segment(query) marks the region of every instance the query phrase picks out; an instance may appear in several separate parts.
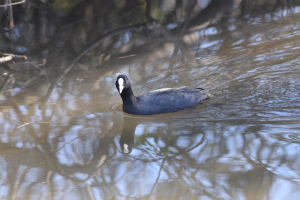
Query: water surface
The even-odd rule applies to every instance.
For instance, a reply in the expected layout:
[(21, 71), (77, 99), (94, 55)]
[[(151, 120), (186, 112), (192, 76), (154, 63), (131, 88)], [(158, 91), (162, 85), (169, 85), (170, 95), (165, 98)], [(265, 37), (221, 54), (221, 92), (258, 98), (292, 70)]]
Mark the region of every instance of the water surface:
[[(48, 81), (28, 82), (34, 75), (15, 74), (14, 87), (8, 86), (1, 96), (0, 133), (1, 162), (0, 171), (0, 192), (2, 198), (21, 199), (197, 199), (298, 199), (300, 194), (300, 148), (300, 66), (299, 50), (300, 26), (294, 21), (300, 17), (296, 16), (282, 20), (249, 24), (219, 33), (213, 26), (193, 34), (203, 35), (206, 30), (204, 41), (192, 43), (190, 51), (180, 52), (171, 41), (163, 41), (159, 48), (126, 57), (114, 58), (114, 64), (86, 72), (74, 71), (57, 84), (46, 101), (41, 101), (50, 85)], [(115, 87), (115, 81), (118, 73), (125, 73), (129, 77), (135, 94), (140, 95), (153, 90), (165, 87), (201, 87), (207, 89), (215, 97), (201, 105), (174, 113), (149, 116), (133, 116), (122, 112), (121, 99)], [(130, 145), (130, 154), (123, 154), (120, 143)]]

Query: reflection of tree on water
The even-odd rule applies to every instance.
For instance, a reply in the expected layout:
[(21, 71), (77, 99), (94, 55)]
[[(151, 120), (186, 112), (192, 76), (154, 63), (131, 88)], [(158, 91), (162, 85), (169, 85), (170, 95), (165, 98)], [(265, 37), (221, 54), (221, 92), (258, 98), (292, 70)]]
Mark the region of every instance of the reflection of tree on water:
[[(214, 199), (223, 197), (234, 198), (241, 193), (249, 199), (264, 197), (279, 176), (288, 181), (297, 180), (297, 176), (283, 177), (278, 173), (282, 168), (296, 171), (299, 161), (297, 152), (293, 153), (287, 151), (293, 144), (287, 143), (283, 145), (280, 140), (267, 143), (264, 126), (250, 127), (243, 125), (235, 125), (235, 121), (229, 122), (212, 123), (190, 119), (168, 119), (168, 117), (132, 118), (124, 115), (124, 127), (121, 138), (124, 134), (128, 137), (124, 141), (132, 147), (136, 126), (140, 126), (136, 139), (135, 150), (128, 157), (119, 153), (118, 134), (122, 130), (117, 126), (104, 126), (112, 122), (117, 123), (113, 116), (106, 116), (100, 115), (88, 118), (84, 115), (73, 120), (65, 125), (49, 124), (28, 125), (19, 130), (15, 128), (14, 135), (9, 135), (11, 143), (1, 142), (2, 165), (12, 170), (1, 169), (2, 173), (8, 173), (4, 181), (10, 184), (11, 196), (21, 194), (23, 190), (31, 189), (28, 195), (38, 193), (33, 189), (43, 181), (47, 184), (40, 186), (48, 195), (50, 191), (53, 197), (59, 193), (70, 195), (64, 187), (72, 187), (77, 189), (76, 195), (85, 198), (99, 194), (107, 198), (113, 196), (122, 196), (125, 182), (127, 186), (126, 193), (134, 195), (132, 191), (139, 191), (135, 184), (142, 184), (145, 177), (150, 191), (143, 193), (145, 197), (152, 196), (162, 199), (175, 199), (179, 197), (186, 198), (190, 195), (195, 196), (204, 195)], [(15, 120), (28, 121), (16, 105), (11, 112), (18, 114)], [(13, 141), (24, 143), (22, 148), (16, 147)], [(19, 134), (24, 140), (13, 140)], [(27, 141), (32, 142), (28, 147)], [(280, 131), (280, 127), (274, 128)], [(279, 157), (278, 152), (283, 154)]]
[[(13, 81), (1, 74), (2, 95), (0, 126), (1, 151), (0, 184), (3, 189), (1, 194), (3, 198), (31, 197), (38, 194), (41, 198), (56, 198), (74, 196), (84, 199), (105, 199), (133, 197), (150, 197), (160, 199), (190, 199), (199, 197), (235, 199), (239, 198), (252, 199), (271, 196), (272, 190), (276, 185), (287, 186), (293, 192), (299, 181), (299, 120), (287, 134), (284, 120), (264, 125), (268, 121), (255, 115), (249, 116), (255, 119), (250, 125), (244, 120), (216, 120), (212, 117), (209, 122), (203, 120), (206, 116), (198, 115), (196, 119), (160, 120), (135, 120), (123, 123), (131, 125), (123, 130), (126, 136), (121, 139), (128, 143), (128, 157), (119, 152), (120, 136), (122, 120), (114, 106), (119, 104), (119, 96), (112, 90), (110, 78), (124, 66), (129, 66), (127, 71), (135, 75), (137, 91), (142, 92), (148, 89), (142, 81), (152, 79), (149, 84), (185, 79), (197, 80), (204, 75), (197, 61), (197, 69), (191, 64), (189, 48), (201, 43), (205, 35), (191, 29), (203, 24), (200, 29), (207, 27), (226, 32), (226, 21), (229, 17), (223, 8), (213, 8), (217, 0), (202, 10), (195, 11), (195, 16), (201, 16), (201, 12), (212, 12), (210, 16), (198, 21), (193, 16), (179, 17), (178, 10), (190, 10), (193, 2), (189, 0), (185, 8), (176, 3), (176, 9), (163, 13), (159, 23), (154, 23), (144, 16), (149, 14), (135, 1), (129, 1), (114, 13), (110, 9), (115, 8), (114, 1), (104, 1), (104, 6), (91, 6), (101, 1), (81, 1), (65, 13), (61, 24), (51, 6), (41, 1), (25, 1), (34, 3), (34, 12), (26, 12), (28, 20), (32, 13), (37, 16), (31, 25), (20, 27), (21, 38), (11, 43), (5, 40), (8, 50), (18, 51), (18, 45), (28, 47), (29, 58), (37, 55), (46, 62), (32, 60), (21, 64), (11, 64), (15, 68)], [(64, 70), (75, 60), (73, 75), (56, 82)], [(280, 1), (264, 1), (263, 7), (269, 7), (276, 18), (275, 10), (281, 6)], [(248, 118), (250, 110), (242, 110), (246, 113), (235, 113), (232, 107), (233, 112), (211, 113), (232, 118), (231, 114)], [(232, 44), (218, 40), (213, 53), (221, 49), (232, 50)], [(249, 22), (264, 19), (264, 14), (251, 12), (249, 18), (241, 18)], [(175, 36), (182, 32), (183, 38), (200, 35), (201, 37), (190, 43)], [(61, 123), (31, 124), (18, 128), (23, 123), (41, 121), (49, 122), (57, 120)], [(84, 14), (84, 9), (94, 9), (94, 18)], [(251, 40), (253, 32), (246, 36), (237, 31), (244, 41)], [(245, 49), (258, 54), (261, 46)], [(98, 71), (87, 72), (86, 69), (92, 69), (96, 66), (104, 66)], [(296, 90), (298, 77), (287, 91), (291, 92), (293, 86)], [(279, 29), (280, 37), (291, 29)], [(247, 1), (241, 1), (243, 10), (247, 11)], [(165, 26), (179, 23), (172, 31)], [(221, 17), (219, 26), (215, 22), (216, 16)], [(25, 29), (36, 26), (34, 31), (21, 31)], [(134, 135), (136, 126), (140, 124), (138, 133)], [(241, 91), (237, 90), (238, 97), (253, 97), (240, 95)], [(130, 152), (135, 139), (135, 150)], [(151, 13), (152, 18), (159, 19), (155, 14)], [(269, 38), (269, 32), (261, 35)], [(87, 52), (89, 45), (93, 46), (92, 50)], [(284, 59), (295, 60), (287, 55)], [(240, 65), (235, 70), (243, 70)], [(240, 85), (249, 80), (243, 79)], [(172, 75), (175, 79), (166, 79)], [(152, 9), (159, 5), (152, 4)], [(196, 85), (200, 81), (191, 82)], [(178, 84), (174, 81), (168, 84)], [(39, 106), (43, 101), (45, 106)], [(184, 22), (189, 18), (190, 23)], [(209, 48), (206, 53), (210, 56)], [(274, 6), (267, 6), (269, 2)], [(275, 59), (278, 63), (283, 61)]]
[[(15, 20), (15, 29), (18, 34), (15, 40), (11, 41), (4, 40), (5, 44), (14, 51), (19, 52), (20, 44), (29, 56), (38, 56), (44, 59), (37, 64), (32, 62), (30, 67), (38, 66), (43, 72), (40, 78), (44, 79), (44, 75), (48, 76), (51, 84), (45, 91), (44, 96), (38, 100), (42, 102), (46, 101), (57, 84), (75, 67), (89, 69), (93, 66), (84, 67), (77, 63), (93, 60), (87, 65), (108, 66), (116, 65), (121, 57), (127, 57), (126, 62), (132, 62), (132, 55), (145, 56), (149, 55), (149, 48), (153, 52), (145, 62), (141, 63), (141, 69), (153, 61), (170, 56), (170, 68), (177, 63), (176, 57), (183, 52), (182, 58), (188, 60), (188, 65), (192, 67), (198, 63), (195, 58), (194, 52), (191, 51), (191, 46), (200, 44), (205, 34), (197, 32), (206, 28), (223, 28), (223, 20), (230, 20), (230, 18), (242, 18), (249, 14), (257, 18), (257, 14), (253, 11), (255, 6), (247, 1), (220, 0), (204, 1), (199, 2), (192, 0), (184, 2), (170, 1), (157, 2), (148, 0), (144, 2), (130, 1), (118, 5), (110, 1), (95, 1), (60, 4), (55, 1), (55, 5), (39, 1), (33, 1), (30, 5), (28, 1), (24, 4), (14, 6), (16, 19), (25, 19), (25, 21)], [(263, 12), (274, 12), (279, 8), (285, 8), (284, 4), (290, 8), (291, 1), (264, 1), (256, 1), (256, 6), (269, 9)], [(58, 8), (62, 7), (67, 10), (59, 15), (52, 6)], [(6, 27), (8, 23), (5, 13), (1, 13), (4, 22), (2, 26)], [(35, 12), (22, 12), (25, 4), (27, 10), (31, 9)], [(229, 15), (230, 12), (237, 13), (236, 15)], [(166, 27), (173, 24), (172, 29)]]
[[(59, 73), (56, 72), (54, 76), (61, 75), (62, 78), (73, 66), (80, 59), (90, 60), (90, 51), (94, 51), (92, 60), (94, 65), (107, 65), (112, 58), (138, 53), (139, 54), (147, 52), (150, 44), (154, 45), (150, 48), (161, 48), (161, 44), (169, 42), (175, 43), (177, 48), (182, 51), (190, 48), (191, 43), (196, 44), (202, 40), (196, 31), (202, 30), (214, 24), (221, 25), (232, 18), (243, 20), (246, 15), (250, 15), (247, 19), (258, 17), (256, 10), (258, 9), (262, 12), (266, 12), (271, 14), (281, 8), (291, 8), (291, 3), (296, 1), (277, 0), (263, 1), (258, 0), (254, 2), (245, 0), (241, 1), (227, 0), (204, 0), (198, 1), (194, 0), (190, 0), (182, 2), (173, 0), (169, 1), (140, 1), (136, 0), (128, 1), (119, 4), (112, 1), (98, 1), (92, 0), (87, 2), (83, 1), (76, 2), (68, 1), (64, 3), (58, 2), (46, 2), (35, 0), (30, 2), (26, 1), (24, 4), (13, 6), (15, 18), (15, 30), (16, 38), (12, 41), (3, 39), (4, 44), (7, 48), (17, 52), (20, 51), (25, 52), (30, 56), (34, 56), (38, 55), (46, 61), (44, 64), (49, 72), (61, 65), (61, 60), (66, 59), (68, 64), (63, 67), (63, 72)], [(0, 12), (0, 16), (3, 22), (1, 26), (8, 28), (9, 20), (6, 12)], [(157, 40), (159, 38), (163, 42), (160, 44), (153, 44), (153, 40)], [(173, 25), (172, 29), (165, 28), (169, 25)], [(260, 18), (264, 19), (263, 13)], [(222, 28), (227, 29), (223, 26), (219, 26)]]

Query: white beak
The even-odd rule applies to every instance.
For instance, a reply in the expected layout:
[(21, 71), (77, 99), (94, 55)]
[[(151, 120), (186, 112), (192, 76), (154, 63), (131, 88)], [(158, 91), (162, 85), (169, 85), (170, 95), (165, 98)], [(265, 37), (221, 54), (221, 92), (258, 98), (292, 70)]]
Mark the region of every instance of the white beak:
[(123, 78), (121, 78), (118, 80), (119, 88), (119, 92), (121, 95), (123, 88), (124, 90), (124, 84), (123, 86), (124, 81)]
[(124, 150), (123, 148), (124, 153), (129, 153), (128, 145), (126, 144), (124, 144)]
[(121, 94), (124, 87), (124, 86), (119, 85), (119, 90), (120, 94)]

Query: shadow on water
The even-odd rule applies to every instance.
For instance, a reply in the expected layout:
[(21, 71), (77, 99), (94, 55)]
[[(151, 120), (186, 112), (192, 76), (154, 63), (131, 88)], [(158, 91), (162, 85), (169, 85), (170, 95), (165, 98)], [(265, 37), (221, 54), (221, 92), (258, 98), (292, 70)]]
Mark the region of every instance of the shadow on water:
[[(0, 83), (0, 196), (5, 199), (192, 199), (298, 199), (300, 194), (299, 154), (300, 130), (300, 98), (299, 37), (300, 33), (298, 1), (234, 1), (230, 0), (150, 1), (43, 1), (33, 0), (6, 8), (0, 7), (1, 26), (2, 30), (0, 36), (1, 52), (27, 55), (28, 61), (21, 56), (11, 60), (7, 54), (1, 54)], [(135, 116), (123, 113), (121, 99), (115, 87), (115, 81), (118, 73), (125, 73), (131, 81), (133, 91), (137, 96), (155, 89), (187, 86), (206, 88), (214, 97), (203, 104), (174, 113), (148, 116)]]

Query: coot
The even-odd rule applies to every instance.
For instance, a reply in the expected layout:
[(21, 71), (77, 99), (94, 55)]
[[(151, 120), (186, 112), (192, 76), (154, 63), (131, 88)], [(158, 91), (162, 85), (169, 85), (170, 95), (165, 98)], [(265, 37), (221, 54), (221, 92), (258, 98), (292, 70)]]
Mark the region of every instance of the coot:
[(209, 99), (211, 95), (207, 93), (204, 89), (200, 88), (173, 88), (175, 89), (167, 88), (152, 91), (141, 96), (135, 97), (131, 88), (131, 84), (127, 76), (122, 74), (117, 77), (116, 83), (116, 87), (120, 94), (123, 101), (123, 111), (130, 114), (141, 115), (149, 115), (163, 113), (174, 112), (203, 103), (203, 100)]

